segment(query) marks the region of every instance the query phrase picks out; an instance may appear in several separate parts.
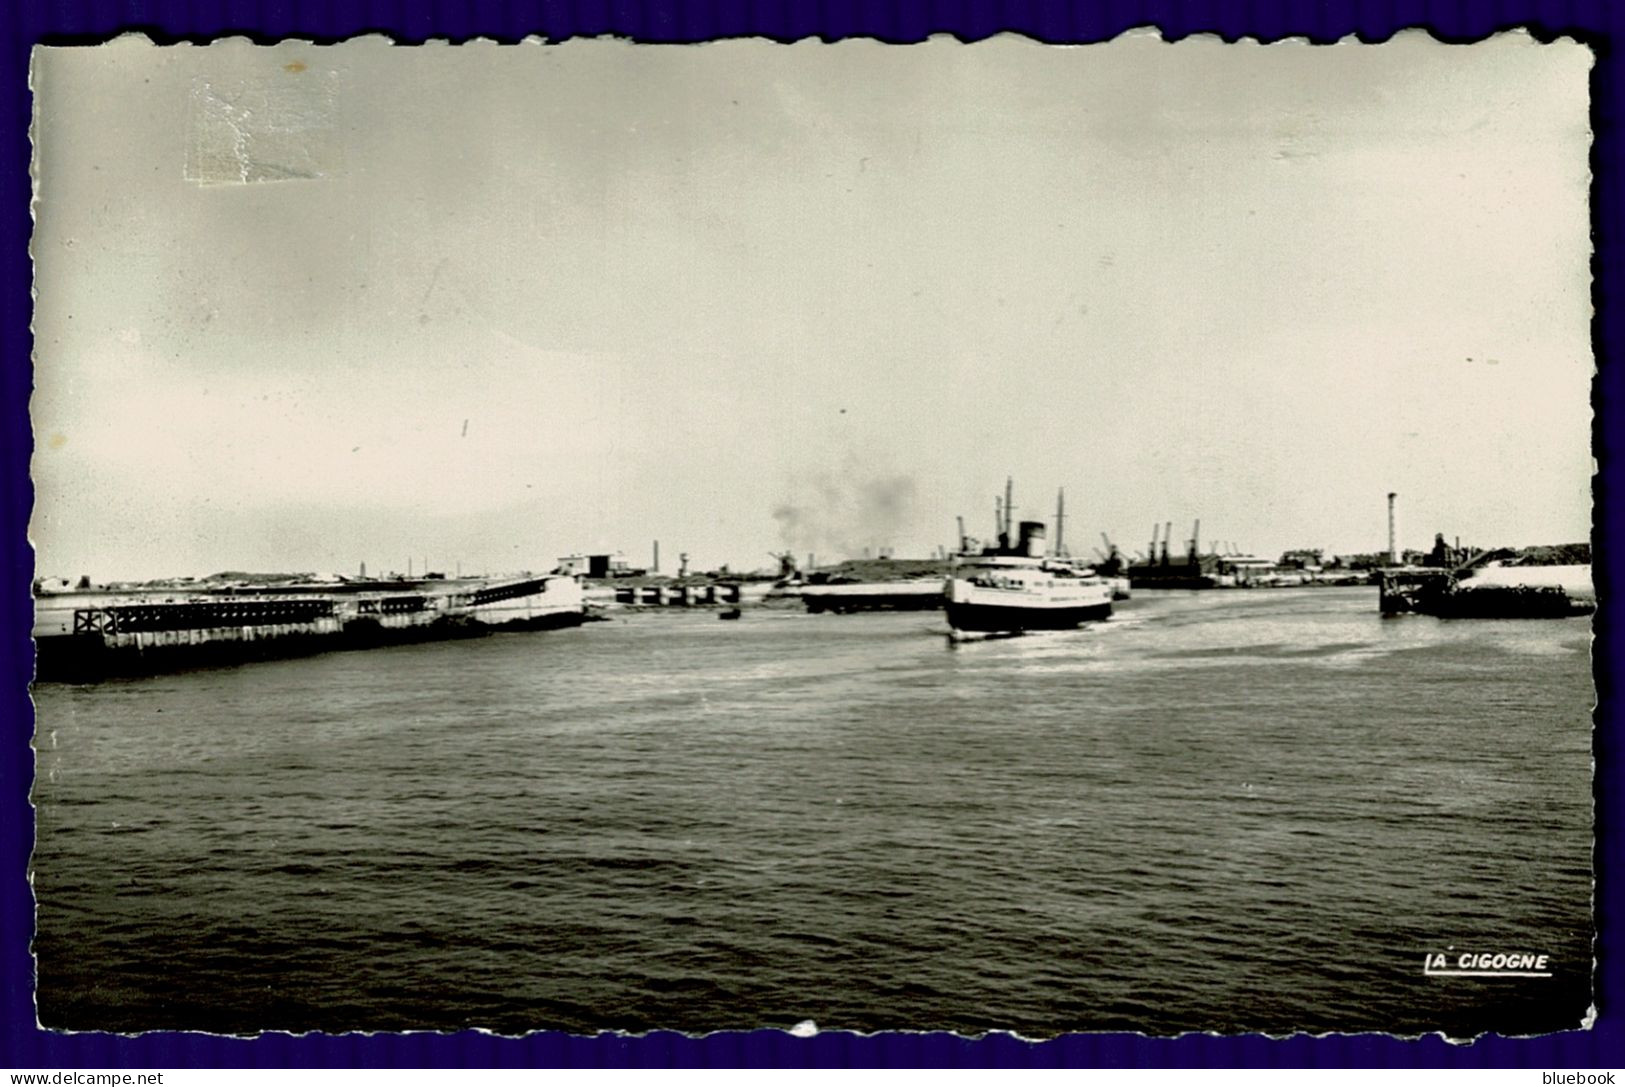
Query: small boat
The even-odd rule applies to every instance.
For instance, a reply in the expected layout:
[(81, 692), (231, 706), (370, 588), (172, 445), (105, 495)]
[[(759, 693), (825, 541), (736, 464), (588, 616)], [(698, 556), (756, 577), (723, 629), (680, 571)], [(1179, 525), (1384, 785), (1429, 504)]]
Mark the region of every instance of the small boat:
[(1012, 542), (1007, 531), (1001, 533), (998, 544), (973, 552), (967, 549), (954, 556), (944, 591), (951, 638), (956, 641), (1033, 632), (1069, 630), (1111, 616), (1114, 593), (1111, 580), (1097, 576), (1093, 568), (1076, 566), (1070, 560), (1043, 556), (1044, 530), (1043, 522), (1021, 522), (1017, 539)]
[(718, 613), (718, 618), (722, 620), (736, 620), (740, 619), (742, 614), (741, 609), (737, 607), (733, 607), (722, 611)]

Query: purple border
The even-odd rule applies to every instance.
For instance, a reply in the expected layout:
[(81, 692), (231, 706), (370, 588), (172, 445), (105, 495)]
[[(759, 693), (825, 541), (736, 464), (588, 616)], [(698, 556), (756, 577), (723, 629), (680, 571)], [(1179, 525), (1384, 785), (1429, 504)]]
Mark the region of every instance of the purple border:
[(1605, 427), (1625, 395), (1620, 346), (1625, 336), (1625, 280), (1621, 267), (1621, 41), (1625, 36), (1625, 7), (1605, 0), (1187, 0), (890, 0), (692, 0), (474, 0), (464, 5), (423, 0), (20, 0), (0, 11), (0, 352), (0, 501), (7, 530), (0, 542), (0, 659), (4, 728), (0, 735), (0, 1068), (37, 1069), (132, 1067), (1088, 1067), (1618, 1067), (1625, 1064), (1620, 1022), (1621, 962), (1612, 952), (1621, 936), (1621, 819), (1625, 796), (1613, 788), (1596, 789), (1599, 941), (1598, 1022), (1594, 1030), (1525, 1040), (1491, 1037), (1462, 1048), (1432, 1038), (1406, 1043), (1375, 1035), (1274, 1041), (1259, 1037), (1150, 1040), (1131, 1035), (1076, 1035), (1034, 1045), (999, 1036), (970, 1042), (950, 1035), (823, 1035), (803, 1041), (772, 1030), (691, 1038), (666, 1033), (635, 1039), (538, 1035), (513, 1041), (476, 1034), (230, 1039), (178, 1034), (121, 1036), (47, 1034), (34, 1027), (29, 953), (33, 906), (24, 876), (32, 840), (29, 679), (32, 557), (24, 536), (33, 494), (29, 480), (30, 298), (27, 62), (32, 44), (97, 40), (133, 28), (165, 41), (241, 33), (262, 41), (291, 36), (330, 41), (382, 31), (404, 41), (482, 36), (511, 41), (533, 33), (551, 39), (612, 33), (646, 41), (687, 41), (756, 34), (777, 38), (869, 36), (902, 43), (948, 32), (968, 40), (1007, 30), (1054, 42), (1099, 41), (1132, 27), (1155, 24), (1170, 38), (1215, 31), (1226, 38), (1302, 36), (1329, 42), (1351, 34), (1376, 42), (1405, 27), (1424, 26), (1445, 41), (1470, 41), (1505, 27), (1526, 26), (1539, 36), (1572, 35), (1595, 48), (1593, 127), (1596, 391), (1595, 449), (1602, 466), (1596, 485), (1599, 611), (1596, 667), (1600, 705), (1595, 749), (1598, 783), (1620, 781), (1621, 750), (1611, 727), (1618, 717), (1612, 542), (1621, 516), (1610, 501), (1620, 477), (1616, 438)]

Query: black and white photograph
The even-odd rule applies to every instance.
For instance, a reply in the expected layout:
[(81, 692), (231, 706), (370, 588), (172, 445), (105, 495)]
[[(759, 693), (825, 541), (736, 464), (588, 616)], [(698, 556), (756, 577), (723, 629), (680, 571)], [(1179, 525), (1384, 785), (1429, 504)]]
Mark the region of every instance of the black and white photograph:
[(1463, 45), (1408, 31), (1381, 43), (1236, 42), (1142, 32), (1083, 47), (1027, 40), (626, 42), (154, 41), (140, 34), (33, 51), (33, 856), (35, 1014), (46, 1032), (631, 1034), (729, 1031), (1192, 1035), (1544, 1036), (1593, 1026), (1593, 428), (1590, 47), (1515, 30)]

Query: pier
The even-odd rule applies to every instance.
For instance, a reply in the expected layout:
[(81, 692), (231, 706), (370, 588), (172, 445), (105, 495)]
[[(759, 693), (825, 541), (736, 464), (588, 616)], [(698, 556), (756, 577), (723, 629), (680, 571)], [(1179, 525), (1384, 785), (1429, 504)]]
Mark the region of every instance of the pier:
[(742, 599), (742, 587), (738, 584), (620, 586), (614, 589), (614, 603), (624, 607), (681, 607), (725, 605), (738, 605)]

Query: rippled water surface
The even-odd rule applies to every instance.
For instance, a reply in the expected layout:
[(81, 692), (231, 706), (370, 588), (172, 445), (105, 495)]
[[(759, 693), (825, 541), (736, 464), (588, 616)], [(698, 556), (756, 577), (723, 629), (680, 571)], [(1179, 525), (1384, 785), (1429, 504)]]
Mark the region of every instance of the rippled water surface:
[[(1378, 618), (1374, 589), (1142, 594), (1110, 622), (1082, 632), (949, 647), (933, 613), (819, 616), (759, 608), (728, 624), (709, 611), (636, 615), (575, 630), (349, 653), (89, 686), (37, 687), (38, 1014), (46, 1027), (108, 1030), (719, 1029), (816, 1023), (826, 1029), (1235, 1031), (1537, 1032), (1577, 1026), (1590, 1002), (1590, 659), (1587, 621), (1467, 622)], [(1549, 954), (1552, 978), (1424, 978), (1424, 954), (1484, 950)]]

